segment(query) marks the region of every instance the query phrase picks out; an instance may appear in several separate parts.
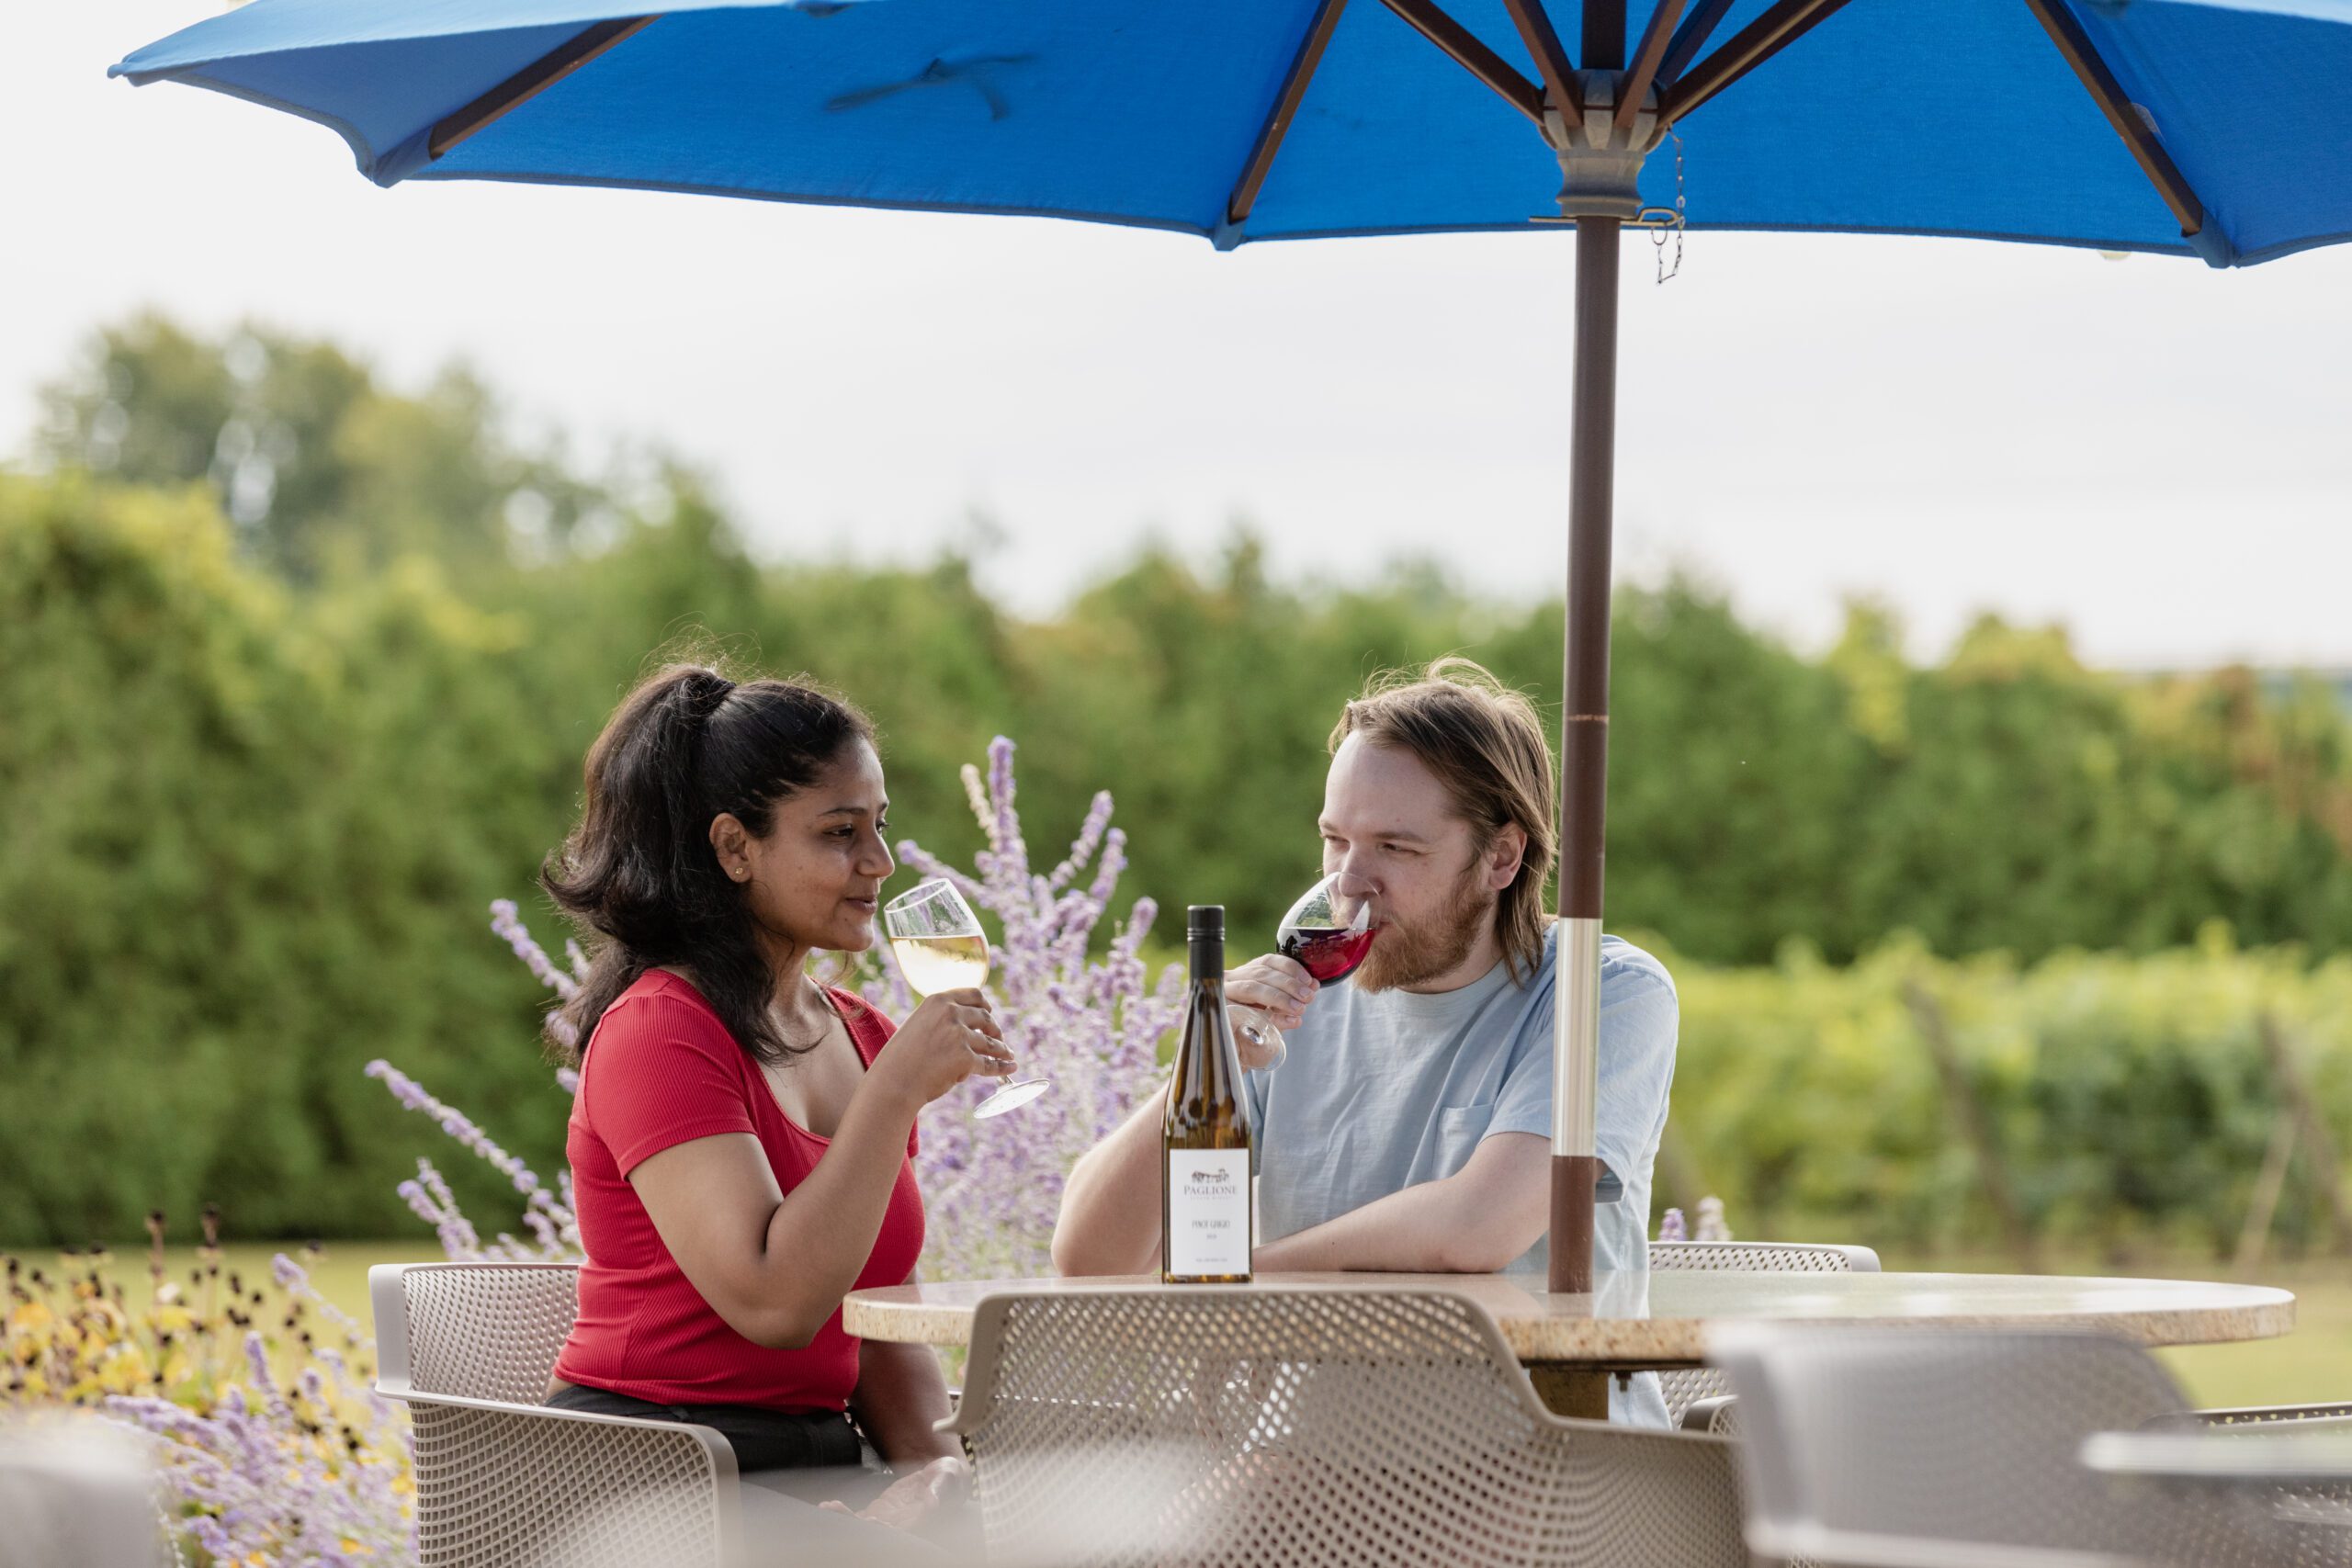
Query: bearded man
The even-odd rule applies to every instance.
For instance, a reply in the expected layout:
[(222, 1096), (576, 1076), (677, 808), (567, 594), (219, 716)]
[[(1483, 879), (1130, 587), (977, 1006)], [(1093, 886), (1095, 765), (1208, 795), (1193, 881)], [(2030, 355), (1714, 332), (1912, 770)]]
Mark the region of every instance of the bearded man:
[[(1472, 661), (1456, 659), (1433, 663), (1418, 679), (1376, 681), (1334, 727), (1320, 829), (1325, 872), (1338, 874), (1340, 899), (1368, 906), (1374, 932), (1368, 956), (1344, 982), (1321, 987), (1294, 960), (1270, 953), (1227, 973), (1259, 1152), (1260, 1271), (1542, 1272), (1548, 1221), (1556, 932), (1543, 906), (1555, 852), (1556, 788), (1551, 755), (1533, 705)], [(1596, 1271), (1645, 1270), (1652, 1168), (1668, 1113), (1679, 1015), (1672, 981), (1656, 958), (1611, 936), (1602, 943), (1597, 1132), (1604, 1198), (1594, 1224)], [(1052, 1252), (1063, 1274), (1139, 1274), (1159, 1264), (1162, 1087), (1076, 1166), (1065, 1189)], [(1655, 1378), (1612, 1386), (1612, 1417), (1647, 1426), (1667, 1424)], [(1288, 1039), (1281, 1055), (1245, 1027), (1270, 1018)]]

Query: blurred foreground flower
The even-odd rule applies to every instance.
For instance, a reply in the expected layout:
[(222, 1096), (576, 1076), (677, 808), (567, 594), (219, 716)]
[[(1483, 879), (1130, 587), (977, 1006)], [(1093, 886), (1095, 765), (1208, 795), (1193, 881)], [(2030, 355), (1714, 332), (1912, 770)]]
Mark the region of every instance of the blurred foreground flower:
[(362, 1327), (318, 1294), (300, 1262), (279, 1253), (270, 1280), (248, 1280), (222, 1267), (217, 1213), (208, 1207), (195, 1266), (184, 1279), (170, 1278), (164, 1255), (164, 1216), (149, 1215), (148, 1285), (141, 1301), (125, 1290), (103, 1250), (64, 1254), (54, 1272), (6, 1258), (7, 1307), (0, 1339), (7, 1373), (0, 1416), (32, 1420), (75, 1408), (93, 1412), (139, 1437), (165, 1489), (161, 1513), (180, 1558), (210, 1563), (330, 1563), (408, 1561), (413, 1555), (413, 1487), (405, 1419), (372, 1392), (374, 1348)]

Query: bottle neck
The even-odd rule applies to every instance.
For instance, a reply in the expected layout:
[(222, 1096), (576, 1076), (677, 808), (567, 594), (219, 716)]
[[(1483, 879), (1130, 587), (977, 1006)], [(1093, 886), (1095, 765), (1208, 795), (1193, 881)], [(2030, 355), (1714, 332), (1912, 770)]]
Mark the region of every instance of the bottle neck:
[(1204, 985), (1213, 986), (1221, 993), (1224, 970), (1224, 940), (1222, 936), (1193, 936), (1188, 941), (1190, 982), (1195, 988)]

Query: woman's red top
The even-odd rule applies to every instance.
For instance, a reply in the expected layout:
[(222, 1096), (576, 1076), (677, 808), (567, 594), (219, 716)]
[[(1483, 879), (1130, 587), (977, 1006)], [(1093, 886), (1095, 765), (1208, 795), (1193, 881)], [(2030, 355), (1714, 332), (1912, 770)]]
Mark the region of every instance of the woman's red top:
[[(731, 1329), (687, 1281), (626, 1177), (639, 1162), (675, 1145), (719, 1134), (755, 1134), (784, 1193), (805, 1180), (830, 1144), (786, 1117), (763, 1075), (695, 987), (666, 971), (650, 970), (636, 982), (603, 1014), (586, 1050), (567, 1139), (575, 1211), (586, 1258), (579, 1280), (579, 1311), (554, 1372), (567, 1382), (662, 1404), (733, 1404), (794, 1412), (842, 1411), (857, 1382), (859, 1341), (844, 1333), (838, 1306), (809, 1346), (797, 1349), (762, 1348)], [(858, 1288), (902, 1283), (914, 1268), (924, 1239), (924, 1213), (910, 1161), (918, 1144), (911, 1134), (875, 1246), (855, 1281)], [(868, 1069), (895, 1028), (888, 1019), (849, 992), (828, 990)]]

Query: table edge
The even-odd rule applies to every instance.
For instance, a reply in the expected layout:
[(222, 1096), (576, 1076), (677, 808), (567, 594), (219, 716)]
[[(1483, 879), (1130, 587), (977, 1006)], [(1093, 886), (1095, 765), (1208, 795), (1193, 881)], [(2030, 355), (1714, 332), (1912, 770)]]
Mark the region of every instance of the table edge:
[[(2258, 1298), (2227, 1305), (1934, 1318), (1872, 1316), (1774, 1317), (1770, 1322), (1794, 1326), (2053, 1330), (2099, 1333), (2149, 1348), (2250, 1342), (2284, 1337), (2295, 1328), (2297, 1300), (2279, 1287), (2232, 1285)], [(1719, 1320), (1702, 1317), (1591, 1319), (1565, 1317), (1498, 1319), (1498, 1327), (1510, 1348), (1523, 1361), (1589, 1365), (1628, 1363), (1695, 1365), (1703, 1362), (1706, 1337)], [(956, 1348), (967, 1345), (978, 1298), (970, 1305), (882, 1300), (888, 1293), (909, 1287), (894, 1286), (849, 1292), (842, 1306), (842, 1329), (855, 1337)], [(1044, 1280), (1010, 1284), (989, 1295), (1068, 1295), (1068, 1280)], [(1558, 1333), (1599, 1326), (1609, 1331), (1589, 1337), (1606, 1341), (1579, 1348), (1561, 1346)], [(2232, 1330), (2182, 1324), (2182, 1319), (2224, 1316), (2236, 1320)], [(1343, 1292), (1396, 1289), (1366, 1282), (1299, 1287)], [(1442, 1284), (1413, 1288), (1442, 1291)]]

